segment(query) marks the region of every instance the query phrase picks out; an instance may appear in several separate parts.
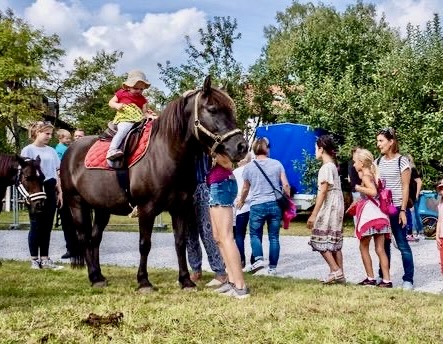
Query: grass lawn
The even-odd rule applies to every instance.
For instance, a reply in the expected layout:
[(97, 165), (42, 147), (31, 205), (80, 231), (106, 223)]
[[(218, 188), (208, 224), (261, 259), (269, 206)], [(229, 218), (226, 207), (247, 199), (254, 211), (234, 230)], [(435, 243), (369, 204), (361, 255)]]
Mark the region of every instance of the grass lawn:
[[(116, 231), (131, 231), (138, 232), (138, 218), (130, 218), (126, 216), (118, 216), (112, 215), (107, 230)], [(310, 235), (310, 231), (306, 227), (306, 223), (308, 215), (304, 214), (300, 214), (292, 221), (288, 230), (281, 230), (280, 235), (301, 235), (303, 236)], [(2, 212), (0, 215), (0, 229), (8, 229), (13, 220), (12, 213)], [(29, 218), (26, 211), (21, 211), (19, 214), (19, 222), (24, 225), (20, 225), (22, 229), (28, 229)], [(163, 213), (161, 217), (162, 221), (162, 224), (167, 226), (167, 230), (172, 231), (172, 222), (169, 213)], [(353, 224), (351, 219), (346, 219), (344, 227), (344, 235), (349, 236), (353, 235)]]
[[(204, 279), (197, 292), (181, 291), (176, 283), (177, 273), (170, 270), (150, 270), (150, 280), (158, 289), (150, 294), (141, 294), (136, 291), (135, 268), (103, 267), (103, 273), (110, 279), (110, 285), (103, 289), (92, 289), (86, 281), (84, 270), (73, 270), (66, 266), (62, 271), (43, 271), (29, 270), (29, 263), (21, 262), (3, 261), (0, 271), (0, 343), (264, 343), (443, 343), (443, 296), (437, 295), (345, 285), (322, 286), (318, 281), (260, 276), (247, 276), (247, 282), (253, 292), (250, 299), (236, 300), (217, 295), (202, 286), (212, 277), (205, 273)], [(97, 323), (95, 327), (85, 321), (91, 313), (105, 317), (115, 313), (121, 313), (120, 323)]]

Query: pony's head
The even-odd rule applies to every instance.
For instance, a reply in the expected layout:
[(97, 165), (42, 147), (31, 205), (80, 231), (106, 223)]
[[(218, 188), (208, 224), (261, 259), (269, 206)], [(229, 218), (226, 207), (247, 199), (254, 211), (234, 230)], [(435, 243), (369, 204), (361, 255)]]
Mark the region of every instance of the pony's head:
[(235, 105), (232, 99), (224, 91), (217, 89), (211, 87), (211, 80), (209, 76), (205, 79), (202, 89), (194, 92), (190, 96), (195, 98), (186, 105), (192, 113), (191, 119), (188, 124), (193, 126), (192, 130), (195, 137), (207, 147), (211, 154), (216, 153), (226, 154), (232, 161), (236, 162), (244, 158), (248, 150), (248, 145), (241, 130), (237, 128), (235, 116)]
[(17, 156), (19, 167), (17, 175), (16, 184), (18, 190), (29, 207), (31, 214), (35, 213), (39, 213), (43, 211), (44, 203), (46, 196), (43, 188), (43, 184), (45, 177), (42, 172), (40, 166), (40, 158), (38, 155), (36, 159), (25, 158)]

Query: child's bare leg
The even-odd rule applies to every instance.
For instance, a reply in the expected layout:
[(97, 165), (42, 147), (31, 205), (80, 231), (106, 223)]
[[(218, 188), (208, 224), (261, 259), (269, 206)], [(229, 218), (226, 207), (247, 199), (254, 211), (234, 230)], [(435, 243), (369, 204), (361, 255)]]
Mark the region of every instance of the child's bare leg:
[(387, 281), (391, 281), (390, 280), (389, 261), (384, 248), (385, 235), (384, 234), (380, 234), (374, 236), (376, 254), (378, 255), (380, 263), (380, 267), (382, 271), (383, 279), (383, 280)]
[(359, 245), (362, 260), (367, 277), (374, 278), (374, 273), (372, 264), (372, 260), (369, 251), (369, 247), (371, 239), (371, 237), (362, 237), (360, 241), (360, 247)]
[(336, 251), (332, 252), (332, 256), (333, 256), (336, 263), (342, 271), (343, 272), (344, 272), (343, 263), (343, 255), (341, 250)]
[(240, 258), (239, 252), (234, 240), (232, 228), (232, 223), (233, 219), (231, 207), (225, 207), (217, 206), (210, 208), (211, 221), (215, 240), (217, 241), (223, 258), (225, 263), (229, 279), (237, 288), (241, 289), (245, 288), (245, 283)]

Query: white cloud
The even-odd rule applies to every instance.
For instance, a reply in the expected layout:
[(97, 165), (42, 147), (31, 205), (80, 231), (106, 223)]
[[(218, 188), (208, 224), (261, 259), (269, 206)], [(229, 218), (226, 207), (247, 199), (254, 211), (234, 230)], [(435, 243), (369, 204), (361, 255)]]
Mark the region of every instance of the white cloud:
[(423, 28), (427, 21), (432, 19), (434, 13), (442, 14), (442, 5), (441, 0), (382, 0), (377, 6), (378, 14), (380, 15), (384, 13), (388, 22), (393, 26), (400, 29), (400, 32), (405, 33), (407, 24), (410, 23), (415, 26), (418, 25)]
[(184, 36), (197, 37), (198, 29), (206, 25), (206, 17), (205, 13), (195, 8), (182, 9), (172, 13), (159, 13), (155, 14), (147, 13), (138, 21), (134, 19), (128, 14), (122, 13), (119, 4), (105, 4), (94, 12), (88, 12), (82, 5), (80, 1), (66, 2), (59, 0), (36, 0), (33, 4), (25, 9), (24, 14), (26, 21), (35, 27), (44, 29), (47, 34), (57, 33), (61, 38), (62, 47), (67, 52), (63, 62), (67, 70), (71, 69), (75, 58), (82, 57), (86, 59), (90, 58), (101, 50), (112, 52), (116, 50), (123, 52), (123, 56), (117, 66), (117, 73), (124, 73), (131, 69), (137, 68), (145, 70), (154, 86), (163, 88), (158, 78), (157, 62), (164, 63), (167, 59), (174, 63), (181, 63), (185, 45)]

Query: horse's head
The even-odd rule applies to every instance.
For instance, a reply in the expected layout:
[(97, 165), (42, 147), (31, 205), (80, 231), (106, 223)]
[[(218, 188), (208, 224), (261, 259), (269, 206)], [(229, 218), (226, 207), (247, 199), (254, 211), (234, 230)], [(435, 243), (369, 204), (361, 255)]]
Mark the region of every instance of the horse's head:
[(35, 160), (28, 158), (17, 156), (19, 167), (16, 182), (17, 189), (24, 198), (25, 202), (28, 204), (31, 213), (38, 213), (43, 211), (44, 203), (46, 196), (43, 188), (44, 176), (40, 167), (40, 159), (39, 155)]
[(195, 137), (209, 148), (211, 153), (220, 153), (225, 154), (234, 162), (241, 160), (246, 154), (248, 149), (248, 145), (241, 130), (237, 128), (235, 116), (235, 106), (233, 101), (225, 92), (211, 87), (211, 80), (209, 76), (204, 81), (203, 88), (193, 94), (193, 100), (188, 103), (187, 107), (193, 107), (189, 109), (192, 113), (190, 124)]

